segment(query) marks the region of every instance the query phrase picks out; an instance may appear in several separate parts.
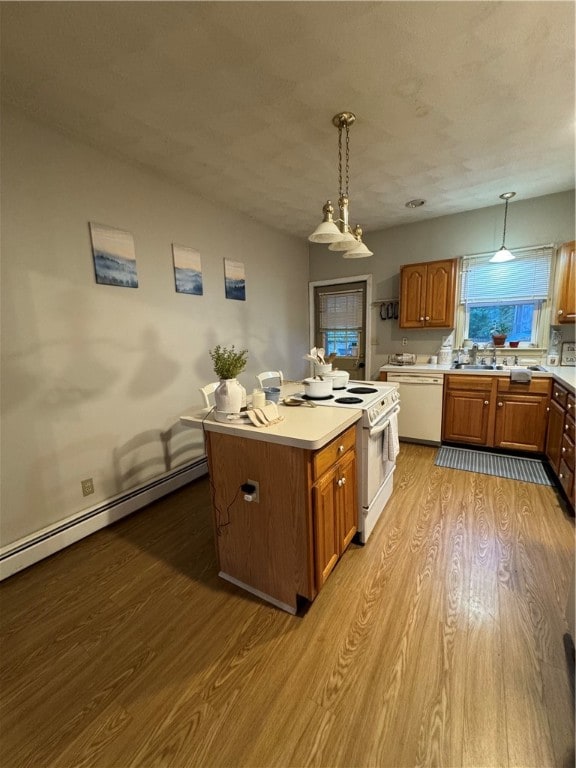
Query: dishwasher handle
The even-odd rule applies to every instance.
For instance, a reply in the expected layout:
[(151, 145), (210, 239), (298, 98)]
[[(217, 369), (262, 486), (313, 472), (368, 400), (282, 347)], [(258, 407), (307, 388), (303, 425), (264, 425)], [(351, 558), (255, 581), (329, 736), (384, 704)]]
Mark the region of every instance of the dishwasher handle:
[(443, 375), (411, 374), (391, 374), (389, 373), (387, 377), (388, 382), (393, 383), (427, 385), (443, 385)]

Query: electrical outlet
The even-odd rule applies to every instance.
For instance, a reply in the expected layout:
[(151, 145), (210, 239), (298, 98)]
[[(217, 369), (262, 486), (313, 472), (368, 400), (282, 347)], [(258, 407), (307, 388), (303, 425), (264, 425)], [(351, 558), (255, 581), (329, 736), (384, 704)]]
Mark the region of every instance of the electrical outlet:
[(246, 482), (249, 484), (253, 485), (255, 488), (253, 503), (259, 503), (260, 499), (259, 496), (259, 482), (254, 480), (248, 479)]
[(408, 339), (407, 337), (403, 337), (402, 340), (402, 346), (407, 346), (408, 344)]
[(94, 493), (94, 486), (92, 477), (87, 479), (83, 480), (82, 479), (81, 484), (83, 496), (87, 496)]

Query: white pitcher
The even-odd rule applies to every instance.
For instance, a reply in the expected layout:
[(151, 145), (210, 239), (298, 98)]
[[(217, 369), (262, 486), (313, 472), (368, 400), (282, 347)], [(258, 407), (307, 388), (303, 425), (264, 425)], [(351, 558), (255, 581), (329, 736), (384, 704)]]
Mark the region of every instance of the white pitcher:
[(246, 391), (236, 378), (221, 380), (214, 393), (215, 397), (216, 410), (220, 412), (229, 413), (240, 413), (242, 407), (246, 402)]

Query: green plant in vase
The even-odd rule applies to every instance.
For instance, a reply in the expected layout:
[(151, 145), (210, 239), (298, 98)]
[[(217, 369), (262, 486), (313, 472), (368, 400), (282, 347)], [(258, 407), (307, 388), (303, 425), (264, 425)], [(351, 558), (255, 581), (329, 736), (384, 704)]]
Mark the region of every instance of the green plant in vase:
[(248, 350), (244, 350), (236, 351), (234, 344), (229, 348), (218, 345), (213, 349), (208, 351), (212, 359), (215, 373), (219, 379), (232, 379), (237, 377), (246, 368), (248, 354)]
[(246, 367), (248, 355), (248, 350), (237, 350), (233, 344), (230, 348), (217, 345), (209, 353), (212, 359), (214, 370), (220, 382), (214, 393), (217, 412), (226, 414), (239, 413), (246, 402), (246, 391), (236, 378)]

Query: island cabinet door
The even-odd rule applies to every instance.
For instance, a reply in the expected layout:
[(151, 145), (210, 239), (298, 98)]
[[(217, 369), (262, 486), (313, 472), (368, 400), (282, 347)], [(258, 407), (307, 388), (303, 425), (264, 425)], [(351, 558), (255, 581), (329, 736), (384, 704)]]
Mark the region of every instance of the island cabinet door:
[(323, 585), (338, 561), (340, 551), (338, 529), (337, 512), (337, 473), (334, 469), (323, 475), (313, 489), (314, 519), (314, 567), (316, 584), (318, 591)]
[(337, 492), (336, 496), (338, 513), (340, 553), (344, 552), (352, 540), (357, 530), (358, 516), (358, 507), (356, 487), (356, 456), (354, 451), (349, 451), (338, 465), (337, 470)]

